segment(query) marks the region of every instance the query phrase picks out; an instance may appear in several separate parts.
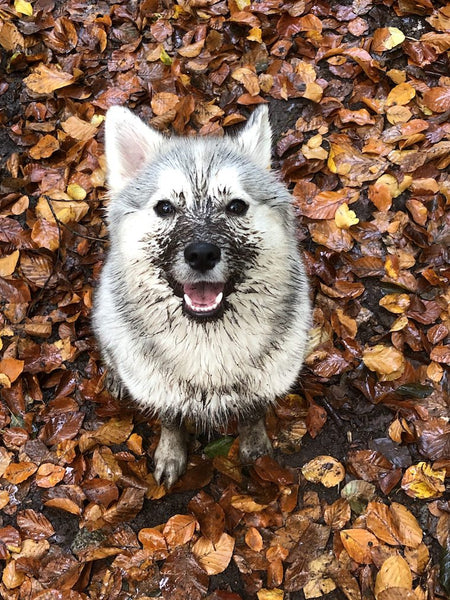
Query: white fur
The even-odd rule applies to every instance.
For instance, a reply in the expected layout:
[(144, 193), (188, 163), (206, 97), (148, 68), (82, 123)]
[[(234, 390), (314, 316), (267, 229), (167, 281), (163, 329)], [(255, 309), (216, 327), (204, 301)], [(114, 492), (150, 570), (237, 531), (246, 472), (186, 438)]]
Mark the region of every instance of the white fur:
[[(241, 134), (233, 140), (166, 140), (124, 109), (112, 109), (108, 112), (106, 140), (109, 180), (112, 196), (110, 208), (111, 250), (103, 271), (95, 302), (94, 326), (106, 362), (122, 382), (134, 400), (149, 411), (168, 417), (190, 417), (203, 426), (215, 425), (232, 415), (249, 414), (262, 398), (268, 404), (289, 390), (295, 381), (303, 360), (310, 318), (308, 286), (296, 244), (288, 195), (284, 188), (264, 171), (270, 162), (270, 129), (266, 109), (256, 113)], [(174, 233), (171, 219), (160, 219), (153, 209), (159, 200), (171, 200), (179, 212), (196, 211), (205, 198), (214, 198), (214, 214), (224, 212), (224, 204), (235, 198), (245, 199), (250, 206), (245, 221), (248, 225), (247, 243), (258, 247), (258, 260), (246, 270), (244, 279), (228, 297), (229, 308), (218, 320), (199, 323), (183, 314), (182, 299), (175, 294), (160, 269), (154, 267), (149, 259), (161, 251), (161, 239), (171, 240)], [(145, 175), (145, 164), (151, 164), (167, 146), (175, 148), (178, 162), (194, 147), (192, 171), (208, 172), (210, 153), (224, 153), (224, 164), (212, 172), (200, 199), (189, 177), (190, 162), (185, 171), (171, 163), (160, 167), (155, 178)], [(196, 281), (199, 276), (185, 263), (181, 246), (168, 270), (181, 282)], [(228, 249), (223, 247), (223, 259), (200, 280), (225, 281), (234, 263)], [(289, 289), (293, 291), (287, 314), (279, 311)], [(133, 327), (120, 307), (123, 303), (132, 308)], [(236, 166), (235, 157), (239, 155), (251, 166)], [(129, 208), (128, 203), (142, 196), (141, 206)], [(208, 389), (207, 399), (189, 391)], [(253, 188), (247, 181), (249, 170), (254, 171)], [(229, 227), (241, 227), (231, 219)], [(120, 303), (116, 290), (120, 282)], [(239, 385), (239, 392), (233, 392), (233, 385)], [(228, 148), (235, 154), (228, 159)]]

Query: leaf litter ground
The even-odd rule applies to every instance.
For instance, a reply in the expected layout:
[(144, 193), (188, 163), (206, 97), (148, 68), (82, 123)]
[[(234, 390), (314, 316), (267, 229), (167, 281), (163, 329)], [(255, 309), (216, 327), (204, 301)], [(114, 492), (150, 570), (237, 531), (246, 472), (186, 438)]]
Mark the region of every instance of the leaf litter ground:
[[(0, 153), (1, 157), (0, 244), (1, 339), (0, 390), (0, 597), (6, 600), (123, 600), (155, 597), (218, 600), (304, 598), (445, 599), (450, 593), (450, 436), (448, 392), (449, 328), (448, 206), (450, 194), (449, 86), (450, 10), (446, 3), (421, 0), (342, 2), (215, 0), (169, 3), (152, 0), (119, 3), (40, 0), (0, 1)], [(158, 440), (158, 425), (120, 404), (104, 390), (104, 375), (88, 323), (93, 293), (108, 242), (101, 209), (106, 200), (102, 121), (108, 106), (126, 103), (159, 130), (219, 135), (245, 121), (251, 107), (269, 101), (275, 133), (274, 164), (294, 194), (301, 240), (314, 291), (315, 310), (309, 355), (297, 389), (266, 417), (278, 462), (263, 457), (253, 466), (239, 464), (235, 425), (209, 439), (192, 435), (189, 471), (168, 494), (152, 478), (152, 456)]]

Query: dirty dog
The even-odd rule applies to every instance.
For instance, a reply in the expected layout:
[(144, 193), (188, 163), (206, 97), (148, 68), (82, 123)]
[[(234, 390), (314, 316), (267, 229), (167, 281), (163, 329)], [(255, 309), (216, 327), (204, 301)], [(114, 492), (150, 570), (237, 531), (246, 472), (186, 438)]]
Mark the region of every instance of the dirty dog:
[(225, 423), (230, 417), (238, 417), (241, 461), (246, 464), (273, 450), (264, 426), (264, 413), (277, 397), (286, 393), (295, 381), (302, 364), (310, 319), (310, 308), (307, 279), (297, 245), (291, 195), (269, 170), (271, 154), (271, 129), (266, 106), (257, 109), (237, 136), (168, 138), (149, 127), (127, 109), (115, 106), (107, 112), (105, 137), (110, 201), (106, 212), (111, 243), (96, 295), (93, 317), (94, 328), (109, 375), (109, 387), (114, 394), (127, 393), (139, 406), (162, 419), (161, 437), (155, 453), (155, 478), (170, 487), (186, 469), (187, 455), (184, 419), (190, 419), (200, 428), (210, 430)]

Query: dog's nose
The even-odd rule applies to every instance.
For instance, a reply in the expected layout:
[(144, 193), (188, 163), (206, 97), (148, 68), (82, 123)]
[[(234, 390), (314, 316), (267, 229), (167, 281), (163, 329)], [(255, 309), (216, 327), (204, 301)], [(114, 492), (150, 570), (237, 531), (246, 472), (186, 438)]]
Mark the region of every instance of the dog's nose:
[(220, 248), (213, 244), (204, 242), (194, 242), (187, 245), (184, 251), (185, 261), (195, 270), (203, 273), (213, 268), (220, 260), (221, 256), (221, 252)]

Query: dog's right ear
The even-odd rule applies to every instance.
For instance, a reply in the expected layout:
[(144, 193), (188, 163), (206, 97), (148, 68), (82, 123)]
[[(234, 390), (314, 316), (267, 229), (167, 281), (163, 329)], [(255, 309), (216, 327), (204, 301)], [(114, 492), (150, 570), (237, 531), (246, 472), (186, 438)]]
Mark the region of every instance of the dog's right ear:
[(106, 115), (105, 126), (105, 149), (108, 175), (107, 176), (108, 186), (113, 196), (117, 193), (154, 157), (165, 140), (164, 136), (149, 127), (138, 117), (124, 107), (114, 106), (109, 109)]

